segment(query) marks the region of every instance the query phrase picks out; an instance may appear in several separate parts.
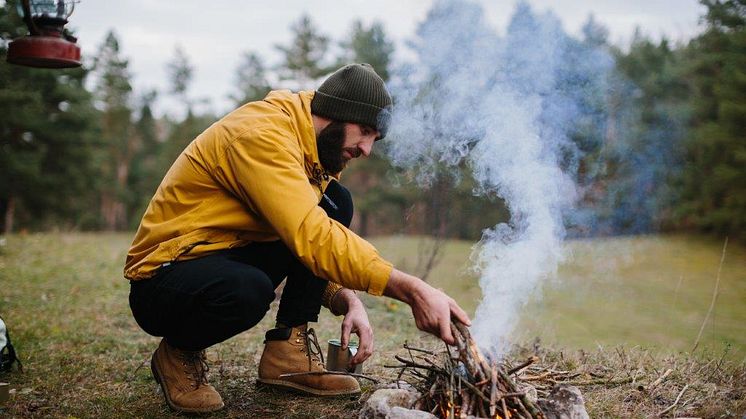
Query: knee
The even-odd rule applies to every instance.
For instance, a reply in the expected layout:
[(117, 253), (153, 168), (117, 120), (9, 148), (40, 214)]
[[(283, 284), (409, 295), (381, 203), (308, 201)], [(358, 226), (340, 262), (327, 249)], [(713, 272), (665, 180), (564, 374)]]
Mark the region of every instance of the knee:
[(250, 280), (243, 279), (240, 283), (241, 285), (236, 287), (237, 293), (237, 299), (240, 304), (250, 306), (268, 306), (274, 299), (274, 288), (271, 279), (266, 274), (262, 273), (259, 278), (253, 278)]
[(271, 304), (275, 297), (273, 284), (270, 278), (263, 273), (261, 280), (245, 281), (250, 283), (246, 286), (241, 287), (238, 296), (238, 301), (241, 308), (243, 308), (245, 315), (250, 322), (252, 326), (260, 321), (269, 310)]
[(271, 303), (275, 297), (273, 284), (269, 277), (262, 271), (257, 270), (249, 275), (233, 277), (225, 281), (226, 289), (226, 297), (222, 301), (218, 301), (218, 305), (226, 308), (233, 314), (230, 316), (243, 325), (243, 329), (249, 329), (259, 322), (269, 310)]

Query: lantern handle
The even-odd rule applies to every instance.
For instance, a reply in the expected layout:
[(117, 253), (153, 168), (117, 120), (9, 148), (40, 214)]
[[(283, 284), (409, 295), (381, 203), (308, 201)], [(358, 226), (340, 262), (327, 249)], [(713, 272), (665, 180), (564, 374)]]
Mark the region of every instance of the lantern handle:
[(21, 0), (22, 9), (24, 14), (23, 19), (26, 25), (29, 30), (31, 35), (38, 35), (41, 33), (31, 17), (31, 12), (29, 2), (29, 0)]

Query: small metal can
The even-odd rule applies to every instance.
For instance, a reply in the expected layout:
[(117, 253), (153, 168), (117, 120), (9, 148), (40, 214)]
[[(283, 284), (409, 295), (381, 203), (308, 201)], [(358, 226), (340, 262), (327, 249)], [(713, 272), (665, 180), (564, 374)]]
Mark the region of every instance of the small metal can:
[(330, 371), (340, 371), (361, 374), (362, 372), (362, 364), (358, 364), (351, 368), (350, 367), (350, 361), (355, 355), (358, 349), (358, 345), (351, 342), (348, 346), (347, 350), (342, 350), (341, 340), (337, 339), (332, 339), (328, 341), (328, 348), (326, 362), (326, 369)]

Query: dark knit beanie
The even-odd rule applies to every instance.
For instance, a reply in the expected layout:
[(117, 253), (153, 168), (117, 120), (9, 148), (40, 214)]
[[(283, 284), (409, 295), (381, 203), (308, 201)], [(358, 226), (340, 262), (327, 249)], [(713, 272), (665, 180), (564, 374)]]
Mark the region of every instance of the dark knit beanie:
[(388, 129), (392, 99), (385, 87), (385, 83), (369, 64), (350, 64), (341, 68), (328, 77), (316, 91), (311, 103), (311, 110), (313, 114), (337, 121), (356, 123), (376, 128), (383, 139)]

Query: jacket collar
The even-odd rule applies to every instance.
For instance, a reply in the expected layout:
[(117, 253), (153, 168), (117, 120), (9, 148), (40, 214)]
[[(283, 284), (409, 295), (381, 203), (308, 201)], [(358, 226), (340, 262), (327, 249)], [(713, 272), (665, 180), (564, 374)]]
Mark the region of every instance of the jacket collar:
[(287, 90), (271, 91), (264, 100), (273, 104), (285, 110), (285, 111), (292, 120), (299, 137), (298, 139), (304, 161), (305, 170), (310, 182), (318, 186), (323, 190), (331, 177), (339, 178), (335, 175), (326, 172), (320, 162), (317, 146), (317, 141), (311, 113), (311, 101), (316, 93), (313, 91), (302, 91), (297, 93), (293, 93)]

